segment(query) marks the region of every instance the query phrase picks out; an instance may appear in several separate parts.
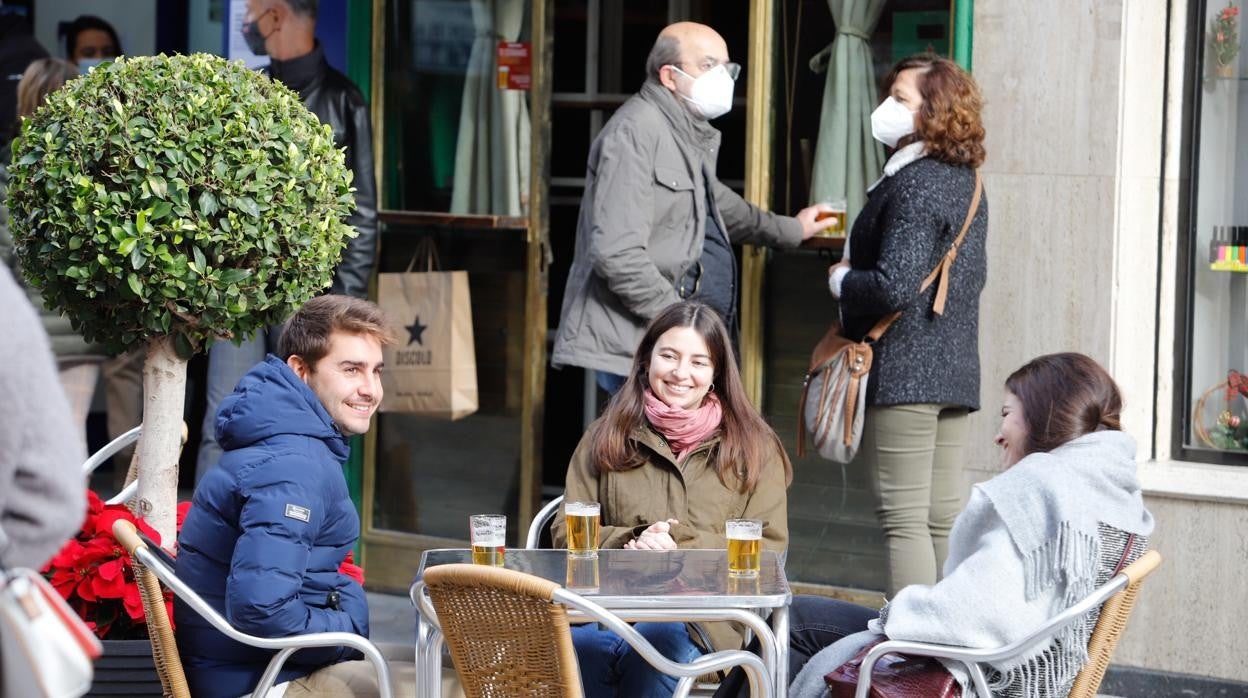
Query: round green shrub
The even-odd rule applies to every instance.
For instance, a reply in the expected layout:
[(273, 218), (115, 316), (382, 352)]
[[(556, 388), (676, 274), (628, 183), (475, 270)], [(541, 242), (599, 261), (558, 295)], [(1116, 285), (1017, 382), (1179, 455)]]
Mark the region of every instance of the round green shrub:
[(48, 307), (62, 309), (88, 341), (99, 341), (118, 352), (154, 336), (173, 335), (180, 354), (188, 356), (216, 337), (240, 337), (283, 320), (298, 306), (330, 285), (333, 272), (352, 229), (343, 222), (353, 205), (350, 173), (328, 127), (308, 111), (295, 93), (265, 76), (215, 56), (200, 55), (121, 58), (70, 82), (24, 123), (14, 146), (9, 195), (11, 226), (18, 257), (28, 281), (41, 288)]

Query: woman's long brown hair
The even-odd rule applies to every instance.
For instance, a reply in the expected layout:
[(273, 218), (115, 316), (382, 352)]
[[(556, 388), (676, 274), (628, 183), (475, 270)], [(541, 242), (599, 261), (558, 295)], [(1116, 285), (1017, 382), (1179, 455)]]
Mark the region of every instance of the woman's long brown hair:
[(1096, 361), (1082, 354), (1068, 352), (1039, 356), (1018, 369), (1006, 379), (1005, 388), (1019, 400), (1028, 432), (1024, 446), (1024, 455), (1050, 451), (1067, 442), (1094, 431), (1121, 429), (1120, 419), (1122, 407), (1121, 393), (1113, 379)]
[(635, 354), (632, 369), (623, 386), (610, 401), (591, 442), (591, 458), (601, 472), (630, 470), (647, 463), (636, 441), (631, 438), (633, 431), (648, 424), (644, 409), (644, 395), (649, 386), (650, 359), (658, 339), (671, 328), (692, 327), (707, 343), (714, 372), (713, 391), (719, 398), (723, 412), (720, 428), (721, 439), (709, 457), (723, 486), (745, 493), (753, 491), (760, 478), (763, 466), (771, 460), (775, 451), (780, 453), (787, 485), (792, 480), (792, 466), (778, 437), (746, 397), (726, 327), (714, 310), (702, 303), (687, 301), (670, 305), (651, 321)]

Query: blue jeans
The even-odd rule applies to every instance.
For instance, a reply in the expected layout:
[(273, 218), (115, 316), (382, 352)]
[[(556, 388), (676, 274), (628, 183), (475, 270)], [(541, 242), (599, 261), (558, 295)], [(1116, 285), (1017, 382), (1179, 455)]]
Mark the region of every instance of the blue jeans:
[(239, 381), (252, 367), (264, 360), (266, 352), (275, 349), (280, 327), (267, 330), (261, 330), (252, 338), (245, 340), (238, 346), (227, 340), (218, 340), (209, 348), (205, 392), (206, 408), (201, 430), (201, 442), (197, 455), (195, 479), (196, 485), (211, 467), (215, 466), (222, 454), (222, 450), (216, 439), (215, 431), (217, 411), (222, 400), (233, 392)]
[[(789, 681), (796, 676), (814, 654), (846, 636), (866, 629), (868, 622), (878, 616), (878, 611), (835, 599), (813, 596), (795, 596), (790, 607), (790, 630)], [(748, 697), (748, 683), (743, 670), (736, 668), (731, 671), (714, 694), (714, 698)], [(748, 649), (758, 654), (759, 644), (756, 638)]]
[(595, 371), (597, 385), (608, 394), (608, 397), (612, 396), (620, 390), (626, 380), (626, 376), (603, 372), (604, 371)]
[[(625, 641), (613, 632), (601, 628), (596, 624), (590, 623), (572, 627), (571, 632), (586, 698), (670, 698), (677, 684), (677, 678), (658, 672)], [(684, 623), (637, 623), (633, 627), (663, 655), (675, 662), (689, 662), (703, 653), (689, 636)]]

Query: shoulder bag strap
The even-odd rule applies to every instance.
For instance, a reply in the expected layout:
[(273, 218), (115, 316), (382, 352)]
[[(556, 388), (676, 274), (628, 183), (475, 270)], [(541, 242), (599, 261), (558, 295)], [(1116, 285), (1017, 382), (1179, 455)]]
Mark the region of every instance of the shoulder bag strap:
[[(951, 266), (956, 259), (958, 250), (963, 241), (976, 214), (982, 198), (982, 180), (978, 171), (975, 171), (975, 188), (968, 212), (961, 229), (948, 250), (937, 265), (922, 282), (919, 293), (923, 293), (939, 278), (939, 284), (933, 306), (933, 311), (939, 315), (943, 315), (948, 293), (948, 285)], [(903, 311), (897, 311), (883, 318), (868, 332), (866, 340), (873, 342), (878, 340), (901, 315)]]

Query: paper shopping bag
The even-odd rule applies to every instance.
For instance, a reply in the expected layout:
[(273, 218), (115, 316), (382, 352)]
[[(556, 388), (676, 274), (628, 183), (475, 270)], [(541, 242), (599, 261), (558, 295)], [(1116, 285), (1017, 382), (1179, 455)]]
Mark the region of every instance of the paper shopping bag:
[(472, 414), (478, 409), (478, 393), (468, 273), (464, 271), (403, 272), (378, 275), (378, 303), (396, 325), (397, 343), (384, 349), (385, 369), (382, 374), (384, 394), (380, 409), (384, 412), (405, 413), (456, 419)]

